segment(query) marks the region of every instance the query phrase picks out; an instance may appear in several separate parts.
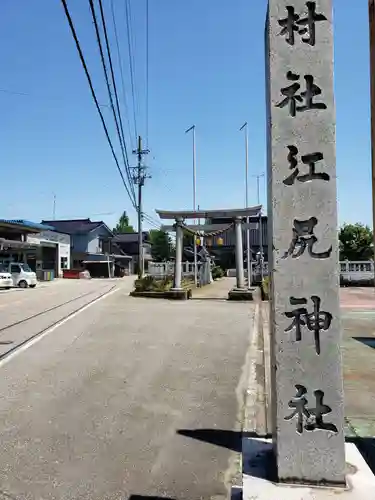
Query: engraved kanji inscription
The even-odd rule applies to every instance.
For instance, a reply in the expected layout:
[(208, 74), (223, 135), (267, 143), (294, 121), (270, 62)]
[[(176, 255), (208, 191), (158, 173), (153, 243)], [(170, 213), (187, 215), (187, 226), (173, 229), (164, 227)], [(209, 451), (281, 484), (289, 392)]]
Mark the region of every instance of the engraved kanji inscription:
[(308, 407), (308, 401), (305, 396), (307, 393), (307, 389), (303, 385), (297, 384), (295, 387), (297, 391), (295, 396), (288, 402), (289, 408), (294, 411), (283, 419), (289, 421), (296, 417), (296, 429), (299, 434), (302, 434), (304, 429), (307, 431), (321, 430), (328, 431), (335, 433), (339, 433), (337, 427), (331, 423), (324, 422), (323, 417), (332, 412), (332, 409), (327, 405), (323, 403), (324, 393), (322, 390), (318, 390), (314, 391), (315, 401), (315, 407), (311, 408)]
[[(297, 92), (300, 90), (301, 86), (298, 82), (300, 79), (300, 75), (296, 74), (291, 71), (288, 71), (286, 76), (289, 81), (294, 82), (289, 86), (281, 89), (281, 94), (286, 97), (283, 100), (276, 104), (276, 107), (283, 108), (289, 105), (289, 112), (292, 117), (295, 117), (297, 112), (301, 112), (309, 110), (318, 109), (323, 110), (328, 108), (324, 102), (314, 102), (314, 98), (322, 93), (322, 89), (314, 83), (314, 77), (311, 75), (305, 75), (304, 77), (306, 84), (306, 90), (298, 94)], [(301, 105), (296, 104), (301, 102)]]
[[(285, 329), (285, 333), (295, 329), (295, 340), (298, 342), (302, 340), (302, 327), (307, 327), (308, 330), (314, 332), (315, 351), (319, 356), (321, 352), (320, 337), (321, 331), (326, 331), (330, 328), (332, 320), (332, 314), (328, 312), (320, 310), (321, 299), (317, 296), (312, 296), (311, 299), (313, 303), (313, 312), (309, 313), (306, 307), (298, 307), (290, 311), (284, 313), (287, 318), (293, 319), (292, 323)], [(290, 297), (290, 304), (293, 306), (306, 306), (309, 301), (305, 298), (300, 298)]]
[[(303, 17), (296, 13), (293, 6), (287, 6), (287, 17), (278, 21), (279, 24), (282, 28), (280, 35), (285, 36), (286, 42), (291, 45), (295, 45), (295, 34), (301, 35), (301, 38), (303, 42), (312, 46), (315, 46), (316, 40), (316, 22), (327, 21), (327, 18), (321, 13), (316, 13), (316, 2), (309, 1), (306, 2), (307, 14)], [(307, 37), (302, 36), (307, 34)]]
[(293, 258), (298, 258), (305, 253), (306, 247), (310, 256), (315, 259), (326, 259), (330, 257), (333, 249), (332, 244), (327, 250), (320, 252), (314, 252), (314, 245), (318, 242), (318, 238), (314, 235), (314, 228), (318, 223), (318, 219), (315, 217), (311, 217), (310, 219), (301, 221), (301, 220), (294, 219), (293, 224), (293, 236), (289, 248), (282, 257), (284, 259), (290, 256)]
[(316, 172), (316, 163), (323, 160), (325, 158), (321, 152), (316, 152), (301, 156), (301, 160), (303, 164), (308, 165), (309, 169), (308, 173), (304, 174), (300, 174), (300, 171), (298, 167), (298, 159), (297, 157), (299, 152), (297, 147), (293, 145), (288, 146), (289, 152), (287, 159), (289, 163), (289, 169), (294, 171), (282, 182), (286, 185), (290, 186), (294, 184), (295, 180), (303, 183), (314, 180), (330, 181), (330, 175), (324, 172)]

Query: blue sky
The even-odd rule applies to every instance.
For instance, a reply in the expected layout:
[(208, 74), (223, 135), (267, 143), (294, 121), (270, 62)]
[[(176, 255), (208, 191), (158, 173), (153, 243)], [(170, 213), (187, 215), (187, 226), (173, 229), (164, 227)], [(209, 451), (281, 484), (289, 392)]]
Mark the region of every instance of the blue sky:
[[(197, 202), (204, 208), (244, 206), (244, 149), (243, 136), (238, 129), (247, 120), (249, 124), (250, 149), (249, 154), (251, 175), (265, 172), (264, 28), (266, 0), (150, 0), (149, 129), (149, 164), (152, 177), (145, 187), (145, 211), (155, 217), (154, 208), (181, 209), (192, 206), (191, 155), (191, 137), (183, 133), (192, 124), (196, 124), (197, 144)], [(36, 0), (25, 2), (2, 0), (0, 22), (0, 53), (1, 75), (0, 89), (27, 94), (15, 95), (0, 91), (0, 163), (2, 167), (1, 217), (37, 220), (52, 217), (53, 197), (56, 193), (56, 217), (88, 217), (105, 220), (111, 227), (125, 208), (134, 222), (136, 217), (122, 185), (102, 129), (65, 17), (60, 0)], [(339, 223), (361, 221), (372, 226), (367, 1), (340, 0), (335, 2), (335, 77), (337, 120), (337, 160)], [(87, 0), (69, 0), (69, 4), (100, 103), (109, 104)], [(134, 34), (137, 131), (145, 135), (145, 0), (131, 0)], [(132, 127), (131, 87), (128, 67), (124, 0), (114, 0), (121, 47), (124, 55), (126, 89)], [(251, 177), (249, 198), (251, 205), (256, 203), (256, 181)], [(266, 203), (265, 183), (261, 180), (261, 202)], [(112, 116), (105, 106), (103, 112), (109, 124)], [(104, 0), (111, 23), (110, 0)], [(111, 134), (115, 142), (114, 126), (110, 124)]]

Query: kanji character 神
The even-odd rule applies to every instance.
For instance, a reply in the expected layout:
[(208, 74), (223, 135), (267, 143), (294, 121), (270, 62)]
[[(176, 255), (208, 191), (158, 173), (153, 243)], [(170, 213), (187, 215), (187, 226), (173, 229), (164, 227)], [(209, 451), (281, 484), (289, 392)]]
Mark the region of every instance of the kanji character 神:
[[(306, 326), (308, 330), (314, 332), (314, 339), (316, 352), (319, 356), (321, 351), (320, 340), (320, 335), (321, 331), (326, 331), (330, 328), (332, 320), (332, 314), (328, 312), (320, 310), (321, 299), (317, 296), (312, 296), (311, 299), (314, 306), (313, 312), (309, 313), (306, 307), (301, 307), (297, 308), (292, 311), (288, 311), (284, 313), (287, 318), (293, 318), (292, 323), (284, 331), (288, 332), (295, 328), (296, 337), (296, 341), (302, 341), (302, 328), (300, 327)], [(296, 305), (303, 306), (307, 304), (307, 298), (300, 298), (290, 297), (290, 304), (294, 306)]]

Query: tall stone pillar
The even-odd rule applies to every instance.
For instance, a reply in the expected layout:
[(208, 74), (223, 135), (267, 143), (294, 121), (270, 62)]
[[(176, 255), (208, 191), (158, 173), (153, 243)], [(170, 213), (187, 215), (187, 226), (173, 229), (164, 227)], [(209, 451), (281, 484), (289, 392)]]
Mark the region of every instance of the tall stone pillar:
[(335, 114), (333, 80), (333, 39), (332, 0), (269, 0), (266, 42), (268, 121), (268, 168), (269, 262), (271, 283), (272, 395), (274, 440), (279, 480), (286, 482), (332, 484), (343, 485), (345, 481), (345, 462), (343, 426), (344, 416), (339, 295), (335, 139)]
[(244, 273), (243, 250), (242, 225), (242, 219), (237, 217), (235, 220), (235, 241), (236, 241), (235, 245), (236, 271), (236, 285), (237, 289), (244, 289), (245, 287)]
[(176, 221), (176, 245), (175, 258), (174, 279), (174, 283), (173, 290), (182, 290), (181, 284), (182, 278), (182, 264), (183, 242), (183, 229), (181, 225), (182, 221), (178, 218)]

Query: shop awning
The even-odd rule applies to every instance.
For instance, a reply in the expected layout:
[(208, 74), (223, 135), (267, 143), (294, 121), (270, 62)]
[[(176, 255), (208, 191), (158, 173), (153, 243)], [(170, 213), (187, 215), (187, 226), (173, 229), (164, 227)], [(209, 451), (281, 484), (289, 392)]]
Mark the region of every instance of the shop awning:
[(0, 249), (7, 249), (11, 248), (20, 249), (34, 249), (40, 246), (40, 244), (38, 243), (21, 242), (21, 241), (5, 239), (6, 238), (0, 238)]

